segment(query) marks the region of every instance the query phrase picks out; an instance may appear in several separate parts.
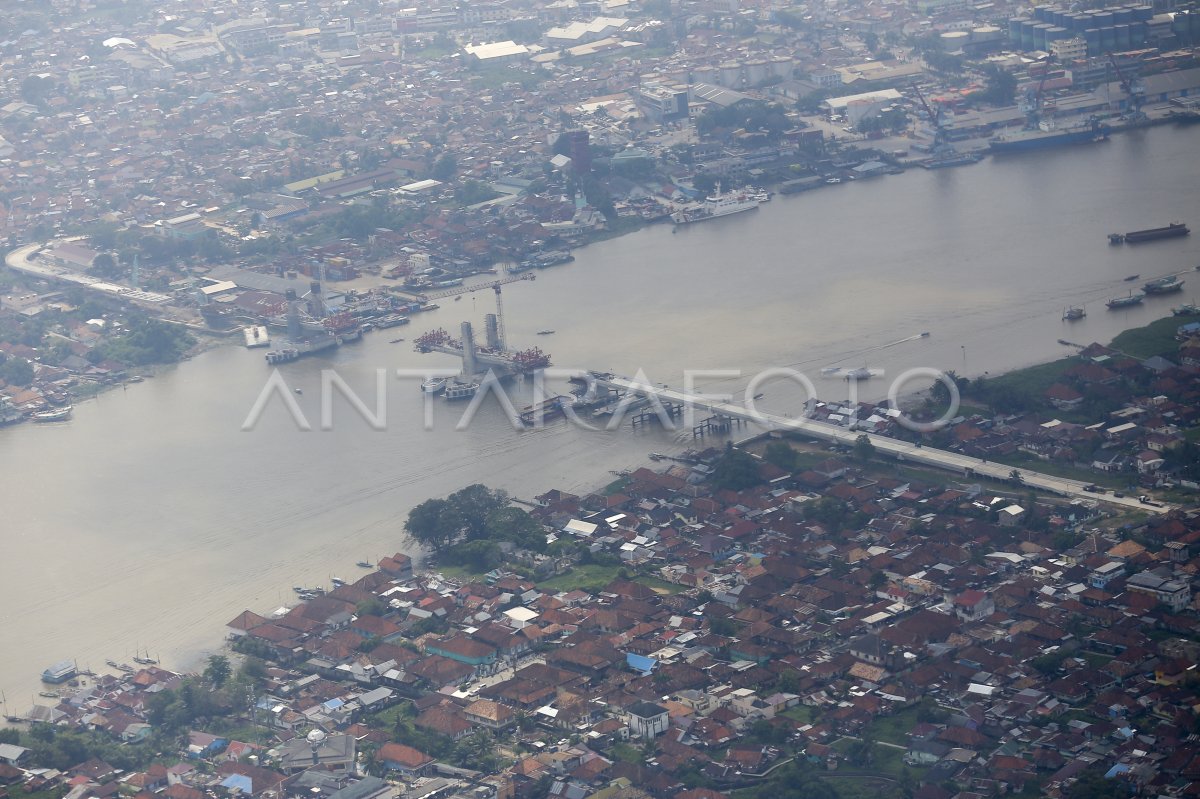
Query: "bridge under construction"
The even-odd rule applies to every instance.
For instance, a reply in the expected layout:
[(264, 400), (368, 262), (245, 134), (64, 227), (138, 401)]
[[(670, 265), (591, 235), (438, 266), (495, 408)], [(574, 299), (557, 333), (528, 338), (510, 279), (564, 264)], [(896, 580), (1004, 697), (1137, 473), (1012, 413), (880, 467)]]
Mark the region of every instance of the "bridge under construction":
[(609, 374), (593, 372), (589, 375), (597, 387), (650, 400), (652, 411), (656, 402), (660, 417), (671, 419), (677, 416), (676, 407), (687, 406), (704, 410), (719, 418), (757, 424), (768, 430), (789, 431), (822, 441), (851, 447), (864, 434), (878, 452), (901, 461), (948, 470), (969, 477), (984, 477), (1007, 482), (1062, 496), (1101, 502), (1151, 513), (1165, 513), (1175, 507), (1164, 503), (1146, 504), (1137, 498), (1097, 492), (1091, 484), (1025, 469), (1015, 473), (1011, 466), (857, 430), (810, 418), (785, 416), (756, 410), (752, 401), (746, 404), (718, 401), (662, 386), (658, 386)]

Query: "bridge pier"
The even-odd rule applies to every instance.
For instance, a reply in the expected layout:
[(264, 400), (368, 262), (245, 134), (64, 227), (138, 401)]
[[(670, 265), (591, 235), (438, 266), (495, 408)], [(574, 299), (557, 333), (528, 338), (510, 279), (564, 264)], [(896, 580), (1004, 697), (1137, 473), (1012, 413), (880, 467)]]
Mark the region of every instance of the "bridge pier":
[(740, 428), (747, 423), (744, 419), (723, 414), (716, 414), (706, 418), (692, 428), (693, 438), (698, 438), (710, 434), (728, 433), (735, 428)]

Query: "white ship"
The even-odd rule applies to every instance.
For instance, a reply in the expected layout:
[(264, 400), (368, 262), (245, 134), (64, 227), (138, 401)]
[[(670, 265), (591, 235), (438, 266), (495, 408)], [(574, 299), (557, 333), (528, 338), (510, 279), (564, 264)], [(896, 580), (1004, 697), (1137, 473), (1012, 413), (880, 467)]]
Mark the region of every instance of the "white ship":
[(705, 199), (702, 203), (675, 211), (671, 216), (673, 223), (681, 225), (757, 209), (761, 202), (761, 194), (744, 192), (723, 193), (719, 185), (716, 194)]

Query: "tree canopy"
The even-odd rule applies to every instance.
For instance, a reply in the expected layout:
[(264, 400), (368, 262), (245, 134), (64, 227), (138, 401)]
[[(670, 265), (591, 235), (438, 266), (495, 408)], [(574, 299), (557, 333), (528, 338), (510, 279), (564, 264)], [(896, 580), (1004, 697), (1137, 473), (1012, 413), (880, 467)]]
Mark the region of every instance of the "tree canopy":
[(405, 531), (422, 545), (448, 555), (451, 559), (480, 570), (487, 570), (498, 564), (500, 559), (500, 544), (509, 544), (518, 548), (544, 552), (547, 538), (541, 524), (523, 509), (510, 506), (506, 492), (490, 489), (480, 484), (473, 484), (444, 498), (431, 498), (413, 507), (405, 524)]
[(715, 464), (712, 479), (713, 483), (718, 488), (739, 491), (753, 486), (763, 482), (759, 472), (759, 462), (752, 455), (736, 448), (729, 446)]

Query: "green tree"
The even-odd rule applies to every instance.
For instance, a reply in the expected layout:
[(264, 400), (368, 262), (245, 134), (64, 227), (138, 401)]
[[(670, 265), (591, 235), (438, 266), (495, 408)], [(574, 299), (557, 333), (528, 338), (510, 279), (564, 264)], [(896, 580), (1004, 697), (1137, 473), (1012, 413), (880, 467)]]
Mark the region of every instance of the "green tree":
[(23, 99), (30, 104), (37, 105), (43, 104), (54, 88), (54, 82), (52, 77), (32, 74), (22, 80), (20, 87), (20, 92)]
[(91, 270), (102, 277), (113, 278), (118, 276), (121, 270), (119, 268), (116, 260), (111, 253), (103, 252), (94, 257), (91, 266)]
[(693, 180), (693, 186), (696, 191), (706, 196), (712, 193), (716, 188), (718, 181), (718, 177), (712, 173), (702, 172), (696, 175)]
[(762, 480), (759, 474), (759, 465), (757, 460), (750, 454), (728, 445), (725, 451), (716, 462), (711, 479), (716, 488), (737, 491), (759, 484)]
[(523, 509), (509, 506), (497, 508), (488, 515), (486, 522), (490, 540), (510, 542), (518, 547), (544, 553), (547, 546), (545, 531), (542, 524)]
[(774, 441), (768, 444), (764, 452), (764, 460), (788, 472), (795, 471), (797, 463), (797, 453), (786, 441)]
[(228, 658), (222, 655), (213, 655), (208, 658), (208, 662), (204, 672), (204, 676), (210, 684), (217, 688), (219, 688), (224, 685), (231, 675), (232, 671)]
[(381, 600), (375, 597), (362, 601), (356, 604), (356, 615), (361, 616), (381, 616), (388, 610)]
[(488, 537), (489, 529), (488, 521), (492, 513), (507, 505), (507, 497), (503, 492), (493, 491), (481, 484), (473, 484), (450, 495), (447, 500), (457, 512), (467, 537), (473, 539)]
[(26, 387), (32, 384), (35, 376), (34, 369), (31, 363), (23, 358), (13, 356), (0, 363), (0, 379), (11, 385)]
[(502, 562), (503, 556), (499, 547), (494, 541), (486, 540), (473, 540), (459, 543), (446, 550), (447, 559), (453, 563), (464, 566), (475, 572), (486, 572), (492, 570)]
[(1093, 769), (1085, 772), (1067, 790), (1065, 796), (1069, 799), (1127, 799), (1130, 795), (1130, 785), (1122, 779), (1106, 778), (1102, 769)]
[(977, 99), (996, 106), (1009, 106), (1014, 104), (1018, 82), (1014, 75), (996, 64), (986, 64), (983, 71), (987, 86), (984, 90), (972, 94), (972, 99)]
[(864, 463), (872, 459), (876, 453), (876, 449), (868, 435), (864, 433), (859, 435), (855, 440), (852, 452), (855, 459)]
[(729, 637), (736, 635), (738, 628), (737, 624), (727, 617), (719, 617), (714, 617), (709, 620), (710, 631), (714, 634)]
[(461, 519), (456, 515), (456, 511), (447, 499), (427, 499), (412, 509), (405, 524), (405, 531), (418, 543), (436, 551), (443, 548), (457, 537), (462, 528)]
[(458, 164), (456, 156), (452, 153), (446, 152), (441, 155), (434, 164), (430, 173), (433, 178), (440, 181), (447, 182), (453, 179), (458, 169)]

